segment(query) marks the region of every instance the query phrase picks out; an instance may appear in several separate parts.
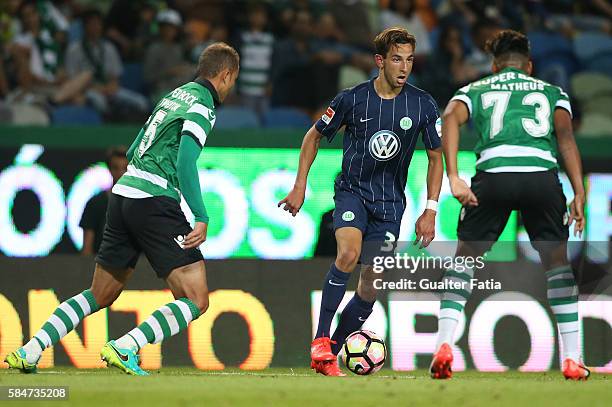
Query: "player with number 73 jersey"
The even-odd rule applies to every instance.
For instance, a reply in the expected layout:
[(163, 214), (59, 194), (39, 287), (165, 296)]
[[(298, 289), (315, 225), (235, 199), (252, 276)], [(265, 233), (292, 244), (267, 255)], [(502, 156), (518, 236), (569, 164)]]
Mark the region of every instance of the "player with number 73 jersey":
[[(531, 76), (532, 68), (529, 40), (524, 34), (506, 29), (488, 40), (487, 48), (493, 57), (492, 75), (461, 88), (450, 101), (443, 116), (442, 141), (448, 177), (452, 193), (462, 204), (457, 231), (458, 241), (456, 258), (482, 256), (499, 237), (514, 209), (520, 212), (525, 228), (546, 272), (548, 301), (556, 318), (562, 344), (563, 374), (567, 379), (586, 380), (591, 372), (582, 364), (579, 346), (580, 326), (578, 315), (578, 288), (566, 254), (570, 224), (575, 220), (574, 234), (582, 233), (584, 226), (584, 190), (580, 157), (573, 135), (570, 103), (567, 94), (559, 88)], [(445, 379), (452, 377), (453, 347), (456, 339), (454, 334), (463, 309), (471, 294), (471, 288), (443, 292), (438, 319), (438, 337), (430, 370), (432, 378)], [(478, 133), (476, 171), (469, 187), (458, 175), (457, 162), (460, 128), (471, 117)], [(565, 196), (558, 177), (557, 144), (575, 195), (568, 214)], [(445, 281), (462, 284), (473, 278), (475, 273), (471, 268), (456, 270), (451, 268), (445, 272)]]
[(479, 156), (475, 168), (480, 171), (493, 172), (537, 172), (557, 168), (557, 163), (553, 119), (553, 113), (556, 108), (564, 109), (571, 115), (571, 109), (568, 95), (560, 88), (530, 76), (516, 68), (508, 67), (500, 72), (465, 86), (458, 90), (451, 100), (461, 101), (467, 106), (478, 135), (478, 141), (474, 151)]

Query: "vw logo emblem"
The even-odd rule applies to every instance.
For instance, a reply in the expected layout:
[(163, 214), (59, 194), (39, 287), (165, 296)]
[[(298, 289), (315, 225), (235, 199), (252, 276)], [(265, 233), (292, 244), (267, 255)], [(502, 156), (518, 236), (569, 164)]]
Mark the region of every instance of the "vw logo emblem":
[(396, 156), (400, 150), (401, 146), (400, 138), (394, 133), (388, 130), (382, 130), (375, 133), (371, 138), (369, 144), (369, 151), (373, 158), (380, 161), (386, 161), (390, 160)]

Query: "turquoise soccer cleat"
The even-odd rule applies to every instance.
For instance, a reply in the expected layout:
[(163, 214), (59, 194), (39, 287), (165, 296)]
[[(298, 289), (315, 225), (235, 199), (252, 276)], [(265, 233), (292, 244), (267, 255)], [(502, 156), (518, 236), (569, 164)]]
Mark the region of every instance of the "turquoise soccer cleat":
[(150, 374), (139, 367), (139, 358), (136, 352), (130, 349), (118, 348), (114, 340), (111, 340), (105, 344), (100, 353), (101, 359), (106, 362), (108, 367), (113, 366), (130, 375), (145, 376)]
[(29, 363), (26, 358), (26, 351), (22, 348), (20, 348), (15, 351), (7, 355), (4, 360), (9, 366), (9, 369), (15, 369), (19, 370), (23, 373), (37, 373), (37, 364), (40, 359), (40, 355), (35, 363)]

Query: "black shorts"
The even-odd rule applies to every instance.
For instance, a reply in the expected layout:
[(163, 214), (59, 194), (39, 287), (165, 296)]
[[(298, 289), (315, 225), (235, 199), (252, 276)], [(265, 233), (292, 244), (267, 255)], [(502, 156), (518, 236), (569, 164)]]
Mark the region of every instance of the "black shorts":
[(472, 179), (471, 188), (477, 197), (480, 205), (473, 207), (465, 207), (461, 209), (458, 226), (458, 238), (463, 241), (480, 242), (488, 246), (486, 250), (497, 240), (505, 227), (512, 210), (519, 210), (527, 232), (535, 248), (539, 249), (537, 242), (541, 242), (541, 247), (545, 243), (566, 242), (569, 236), (568, 215), (565, 196), (556, 170), (542, 172), (520, 173), (491, 173), (479, 171)]
[(374, 217), (369, 211), (359, 196), (351, 192), (336, 188), (334, 197), (335, 207), (333, 214), (333, 219), (334, 231), (343, 227), (354, 227), (358, 229), (362, 232), (362, 239), (363, 243), (360, 258), (360, 263), (368, 265), (372, 264), (372, 258), (376, 256), (392, 256), (396, 247), (400, 229), (401, 221), (384, 220)]
[(165, 278), (176, 268), (204, 260), (199, 248), (184, 250), (181, 246), (181, 242), (192, 230), (183, 213), (177, 201), (168, 197), (154, 197), (139, 199), (128, 198), (111, 193), (107, 213), (107, 217), (101, 245), (95, 260), (98, 264), (113, 269), (134, 268), (140, 255), (143, 251), (159, 278)]

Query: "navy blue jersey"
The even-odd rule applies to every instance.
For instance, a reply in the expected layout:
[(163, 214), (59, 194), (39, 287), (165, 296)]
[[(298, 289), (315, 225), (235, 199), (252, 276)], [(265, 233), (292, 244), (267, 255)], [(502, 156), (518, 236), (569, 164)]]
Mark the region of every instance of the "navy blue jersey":
[(373, 79), (339, 93), (314, 127), (331, 142), (340, 127), (345, 126), (342, 169), (342, 173), (336, 180), (335, 188), (349, 191), (360, 196), (371, 215), (378, 219), (400, 221), (405, 208), (405, 196), (404, 191), (407, 178), (407, 171), (420, 134), (426, 149), (436, 149), (441, 145), (439, 112), (436, 102), (428, 93), (409, 84), (404, 85), (402, 90), (394, 99), (383, 99), (375, 92)]

